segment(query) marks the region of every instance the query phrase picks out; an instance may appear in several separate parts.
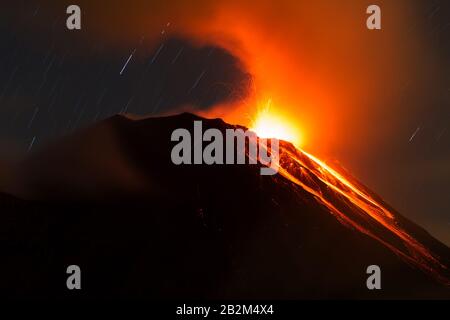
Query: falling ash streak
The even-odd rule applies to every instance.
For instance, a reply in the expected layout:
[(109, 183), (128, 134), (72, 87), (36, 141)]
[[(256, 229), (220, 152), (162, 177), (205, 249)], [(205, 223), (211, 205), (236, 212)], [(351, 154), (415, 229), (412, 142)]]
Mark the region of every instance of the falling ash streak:
[(415, 137), (421, 128), (419, 126), (412, 135), (409, 140), (410, 143)]
[(429, 19), (429, 20), (433, 18), (433, 16), (442, 8), (439, 6), (440, 5), (436, 6), (430, 14), (429, 14), (427, 19)]
[(105, 88), (99, 97), (96, 104), (98, 106), (102, 102), (105, 95), (108, 89), (106, 88)]
[(160, 106), (163, 101), (163, 97), (160, 97), (158, 100), (158, 101), (155, 105), (150, 114), (153, 114), (158, 111)]
[(36, 107), (31, 119), (30, 120), (28, 126), (28, 128), (30, 128), (35, 118), (35, 117), (37, 114), (39, 110), (39, 109), (40, 108)]
[(126, 113), (128, 110), (128, 108), (130, 104), (134, 97), (131, 97), (128, 101), (125, 107), (123, 108), (122, 113)]
[(34, 136), (28, 148), (27, 152), (29, 152), (33, 146), (36, 139), (36, 136)]
[(183, 51), (184, 49), (184, 47), (182, 47), (178, 52), (174, 59), (173, 59), (171, 63), (172, 65), (176, 63), (174, 62), (176, 62)]
[(202, 72), (193, 85), (189, 90), (188, 93), (189, 93), (194, 89), (196, 88), (200, 81), (203, 77), (206, 71), (207, 70), (203, 70)]
[(37, 6), (37, 7), (34, 12), (32, 16), (34, 17), (35, 16), (38, 14), (40, 7), (41, 6)]
[(441, 139), (445, 132), (446, 132), (447, 128), (444, 128), (437, 137), (436, 140), (437, 141), (439, 141)]
[(130, 55), (122, 68), (120, 72), (120, 75), (122, 75), (125, 69), (133, 56), (136, 50), (135, 48), (132, 53)]
[(153, 57), (150, 64), (151, 66), (154, 63), (159, 55), (159, 54), (163, 48), (164, 46), (164, 42), (163, 45), (162, 43)]

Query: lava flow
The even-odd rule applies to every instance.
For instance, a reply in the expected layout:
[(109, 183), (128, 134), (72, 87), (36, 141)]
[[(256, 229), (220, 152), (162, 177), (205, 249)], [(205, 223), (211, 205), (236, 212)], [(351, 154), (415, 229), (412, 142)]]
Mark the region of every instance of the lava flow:
[[(420, 269), (446, 285), (450, 285), (450, 281), (446, 275), (447, 267), (427, 248), (403, 228), (395, 213), (391, 210), (380, 200), (371, 195), (367, 189), (348, 174), (332, 168), (324, 162), (290, 143), (280, 141), (280, 151), (279, 174), (312, 195), (338, 219), (343, 224), (375, 239), (387, 247), (411, 265)], [(257, 127), (254, 131), (264, 138), (274, 132), (270, 121), (265, 121), (268, 130), (264, 133), (264, 127)], [(254, 123), (264, 123), (257, 119)], [(282, 135), (281, 139), (287, 135)]]

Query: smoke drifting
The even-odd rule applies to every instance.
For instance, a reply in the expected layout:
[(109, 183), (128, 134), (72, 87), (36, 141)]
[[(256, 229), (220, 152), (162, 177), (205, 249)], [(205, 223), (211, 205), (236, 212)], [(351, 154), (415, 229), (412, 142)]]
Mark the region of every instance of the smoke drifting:
[[(399, 88), (412, 77), (423, 72), (421, 65), (412, 70), (410, 66), (416, 60), (412, 52), (416, 52), (421, 38), (417, 33), (411, 38), (409, 21), (415, 14), (414, 8), (409, 1), (381, 1), (383, 29), (377, 32), (367, 30), (365, 22), (367, 3), (363, 1), (281, 1), (190, 1), (148, 1), (138, 0), (124, 6), (122, 1), (78, 1), (82, 11), (82, 30), (78, 33), (59, 28), (67, 41), (76, 41), (79, 55), (83, 56), (94, 40), (112, 50), (124, 50), (131, 51), (142, 42), (155, 50), (169, 37), (182, 38), (197, 46), (213, 46), (220, 47), (229, 52), (242, 62), (245, 69), (253, 78), (250, 99), (220, 108), (210, 115), (223, 117), (228, 121), (249, 125), (249, 118), (255, 113), (259, 102), (271, 99), (277, 112), (296, 119), (303, 133), (305, 142), (319, 153), (329, 151), (330, 146), (338, 147), (361, 144), (374, 135), (384, 137), (392, 133), (387, 122), (382, 130), (373, 131), (373, 121), (381, 120), (388, 114), (392, 115), (391, 103)], [(65, 9), (68, 3), (63, 3), (49, 5), (53, 10), (44, 13), (50, 21), (58, 17), (55, 26), (63, 26), (65, 22)], [(395, 112), (406, 112), (397, 107)]]

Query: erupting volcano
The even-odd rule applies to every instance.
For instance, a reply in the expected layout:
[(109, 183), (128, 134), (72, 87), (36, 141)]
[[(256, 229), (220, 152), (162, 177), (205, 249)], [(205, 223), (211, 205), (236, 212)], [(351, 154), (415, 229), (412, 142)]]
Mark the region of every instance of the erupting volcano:
[[(362, 1), (297, 0), (157, 1), (80, 1), (75, 5), (45, 1), (11, 1), (0, 13), (0, 32), (3, 36), (0, 64), (0, 269), (0, 295), (9, 298), (92, 299), (125, 298), (183, 301), (212, 301), (330, 299), (450, 299), (449, 194), (450, 189), (449, 152), (449, 45), (442, 40), (447, 36), (450, 8), (440, 1), (381, 1), (373, 5)], [(80, 286), (69, 285), (70, 271), (81, 271)]]
[[(281, 149), (281, 156), (279, 173), (287, 179), (312, 195), (340, 221), (345, 225), (369, 236), (382, 243), (406, 261), (434, 277), (446, 285), (450, 286), (450, 279), (445, 275), (448, 273), (447, 266), (441, 263), (438, 256), (436, 256), (404, 229), (393, 210), (388, 207), (382, 200), (375, 196), (347, 172), (339, 172), (319, 159), (301, 149), (283, 142)], [(267, 108), (261, 111), (256, 118), (253, 130), (262, 138), (276, 138), (298, 145), (298, 135), (294, 134), (288, 123), (270, 116), (269, 112), (270, 102), (269, 100)]]
[[(209, 120), (185, 113), (175, 116), (135, 120), (122, 116), (116, 116), (66, 138), (32, 155), (17, 168), (8, 192), (20, 198), (4, 194), (1, 199), (2, 217), (2, 234), (9, 241), (2, 241), (2, 251), (6, 256), (0, 270), (8, 277), (2, 279), (2, 289), (23, 296), (48, 296), (69, 297), (71, 293), (63, 289), (64, 273), (57, 271), (75, 260), (88, 274), (82, 297), (109, 297), (132, 296), (152, 298), (277, 298), (449, 298), (449, 249), (418, 226), (404, 218), (340, 167), (329, 165), (286, 141), (280, 141), (279, 173), (272, 176), (260, 176), (258, 166), (240, 165), (175, 165), (170, 161), (171, 134), (175, 129), (192, 127), (193, 121), (202, 120), (204, 128), (228, 129), (237, 128), (218, 119)], [(382, 271), (382, 290), (371, 291), (366, 288), (366, 267), (373, 264), (379, 265)]]
[[(251, 129), (262, 138), (275, 138), (286, 141), (281, 145), (280, 174), (285, 178), (312, 195), (340, 221), (345, 225), (369, 236), (382, 243), (406, 261), (428, 273), (446, 285), (450, 285), (450, 279), (444, 275), (448, 268), (441, 263), (437, 257), (411, 235), (402, 227), (393, 210), (355, 179), (347, 172), (340, 167), (341, 173), (314, 156), (299, 148), (299, 134), (288, 121), (270, 113), (271, 100), (268, 100), (266, 106), (258, 112)], [(293, 146), (286, 143), (291, 142)]]

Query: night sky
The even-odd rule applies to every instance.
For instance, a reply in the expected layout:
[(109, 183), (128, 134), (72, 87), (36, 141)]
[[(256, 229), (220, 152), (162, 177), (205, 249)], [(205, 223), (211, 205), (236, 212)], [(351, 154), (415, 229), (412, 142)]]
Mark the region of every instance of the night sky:
[[(252, 75), (233, 54), (217, 45), (201, 45), (170, 31), (177, 22), (149, 11), (148, 17), (157, 21), (145, 30), (135, 28), (135, 24), (126, 25), (126, 21), (133, 21), (134, 4), (141, 1), (123, 1), (123, 18), (116, 22), (118, 1), (78, 2), (82, 9), (82, 31), (70, 31), (66, 29), (66, 7), (77, 2), (59, 1), (57, 5), (47, 1), (2, 1), (0, 13), (0, 155), (5, 160), (19, 157), (77, 129), (122, 112), (154, 116), (185, 110), (206, 110), (220, 103), (243, 100), (252, 84)], [(417, 57), (410, 67), (428, 69), (427, 78), (412, 78), (397, 85), (397, 95), (381, 118), (374, 119), (372, 136), (376, 135), (376, 127), (382, 128), (386, 122), (395, 128), (394, 133), (372, 141), (367, 137), (368, 144), (352, 149), (339, 148), (328, 152), (358, 178), (404, 215), (424, 227), (440, 240), (450, 245), (450, 5), (447, 1), (418, 1), (409, 1), (417, 13), (410, 23), (412, 37), (418, 29), (426, 41)], [(388, 110), (408, 110), (391, 117)], [(102, 35), (110, 22), (112, 31)], [(120, 40), (129, 35), (126, 41), (114, 41), (115, 33)], [(208, 14), (198, 5), (201, 16)], [(160, 3), (153, 1), (155, 9)]]

